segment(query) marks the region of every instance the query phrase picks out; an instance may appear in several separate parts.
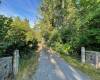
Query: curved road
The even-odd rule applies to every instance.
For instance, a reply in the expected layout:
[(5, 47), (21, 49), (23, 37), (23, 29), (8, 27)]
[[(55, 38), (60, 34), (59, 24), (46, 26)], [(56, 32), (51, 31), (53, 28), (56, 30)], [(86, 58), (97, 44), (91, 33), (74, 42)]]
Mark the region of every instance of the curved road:
[(88, 76), (87, 76), (83, 73), (78, 70), (75, 69), (68, 64), (58, 56), (53, 54), (48, 53), (43, 50), (40, 52), (39, 64), (35, 74), (32, 78), (32, 80), (90, 80)]

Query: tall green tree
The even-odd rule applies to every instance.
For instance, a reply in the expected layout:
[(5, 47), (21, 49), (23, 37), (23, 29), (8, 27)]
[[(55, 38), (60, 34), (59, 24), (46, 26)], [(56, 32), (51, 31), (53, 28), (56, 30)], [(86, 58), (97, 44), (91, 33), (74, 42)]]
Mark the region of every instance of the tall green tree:
[[(80, 51), (80, 47), (83, 46), (90, 48), (88, 49), (98, 50), (99, 40), (99, 27), (98, 27), (100, 23), (99, 21), (100, 9), (100, 0), (68, 0), (43, 0), (43, 2), (41, 6), (41, 12), (43, 17), (42, 22), (41, 24), (40, 22), (41, 27), (42, 27), (41, 31), (46, 34), (46, 36), (43, 37), (47, 39), (47, 43), (51, 44), (52, 43), (55, 47), (56, 45), (56, 44), (62, 47), (61, 45), (65, 46), (64, 45), (66, 44), (68, 49), (65, 49), (72, 53), (74, 52), (78, 53)], [(47, 29), (50, 27), (52, 27), (52, 30)], [(48, 34), (47, 36), (47, 32), (49, 32), (49, 36)], [(93, 46), (94, 45), (96, 46)]]

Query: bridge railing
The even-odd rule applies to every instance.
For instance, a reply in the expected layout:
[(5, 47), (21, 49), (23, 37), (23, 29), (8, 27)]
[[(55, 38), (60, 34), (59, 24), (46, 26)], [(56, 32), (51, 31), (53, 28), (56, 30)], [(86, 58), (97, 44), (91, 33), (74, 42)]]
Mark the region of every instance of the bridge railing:
[(12, 80), (13, 79), (14, 80), (15, 79), (18, 72), (19, 58), (19, 51), (17, 50), (14, 51), (14, 56), (6, 57), (0, 58), (0, 80)]
[(82, 63), (86, 63), (90, 64), (94, 67), (96, 68), (100, 68), (100, 52), (95, 51), (91, 51), (85, 50), (85, 47), (82, 47), (81, 50), (81, 61)]

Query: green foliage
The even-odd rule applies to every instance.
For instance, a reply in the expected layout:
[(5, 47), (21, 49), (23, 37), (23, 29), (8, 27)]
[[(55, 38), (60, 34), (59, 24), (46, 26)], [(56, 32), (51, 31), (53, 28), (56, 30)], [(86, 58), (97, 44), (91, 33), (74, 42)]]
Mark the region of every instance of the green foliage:
[(62, 44), (58, 42), (55, 42), (55, 45), (53, 47), (54, 50), (62, 54), (64, 54), (69, 55), (68, 50), (70, 49), (70, 45), (66, 44)]
[(1, 26), (0, 33), (0, 55), (5, 55), (3, 56), (8, 55), (12, 55), (12, 54), (15, 49), (19, 49), (20, 51), (21, 58), (22, 57), (26, 55), (31, 55), (29, 54), (28, 54), (31, 49), (36, 49), (37, 45), (37, 41), (34, 36), (35, 36), (34, 32), (32, 28), (30, 28), (29, 23), (29, 21), (27, 19), (23, 20), (22, 21), (19, 17), (13, 18), (15, 19), (10, 18), (0, 15), (0, 28)]
[(7, 34), (7, 33), (11, 26), (12, 20), (11, 18), (5, 17), (2, 15), (0, 17), (0, 56), (2, 52), (3, 53), (5, 50), (5, 48), (8, 48), (6, 47), (10, 44), (6, 42), (5, 41), (5, 37)]
[(49, 45), (54, 46), (51, 44), (54, 44), (56, 42), (60, 42), (60, 35), (58, 30), (56, 29), (54, 29), (51, 33), (48, 41)]
[[(48, 39), (46, 40), (47, 44), (57, 51), (63, 53), (70, 52), (71, 55), (75, 55), (78, 56), (80, 52), (80, 48), (83, 46), (84, 46), (89, 49), (94, 50), (98, 50), (100, 51), (99, 47), (100, 43), (100, 1), (98, 0), (58, 0), (43, 0), (43, 4), (41, 6), (41, 13), (43, 17), (42, 24), (40, 22), (41, 27), (42, 27), (41, 32), (46, 33), (47, 37), (45, 35), (44, 38)], [(48, 36), (46, 32), (50, 33), (49, 34)], [(53, 29), (50, 29), (51, 28)]]

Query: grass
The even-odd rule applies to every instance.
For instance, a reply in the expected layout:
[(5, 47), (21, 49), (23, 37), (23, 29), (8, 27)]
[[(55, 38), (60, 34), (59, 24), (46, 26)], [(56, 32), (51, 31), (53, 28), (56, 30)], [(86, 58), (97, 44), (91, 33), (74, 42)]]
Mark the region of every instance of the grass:
[(92, 80), (100, 80), (100, 69), (94, 69), (92, 66), (87, 64), (83, 64), (78, 60), (70, 56), (67, 56), (63, 54), (61, 55), (63, 59), (64, 57), (64, 60), (74, 67), (80, 70), (88, 75), (89, 75)]
[[(30, 76), (31, 78), (34, 73), (35, 73), (36, 67), (38, 63), (38, 53), (35, 52), (35, 54), (32, 55), (31, 58), (25, 59), (21, 59), (20, 62), (19, 71), (17, 76), (17, 80), (29, 80)], [(34, 52), (33, 52), (33, 53), (34, 53)]]

